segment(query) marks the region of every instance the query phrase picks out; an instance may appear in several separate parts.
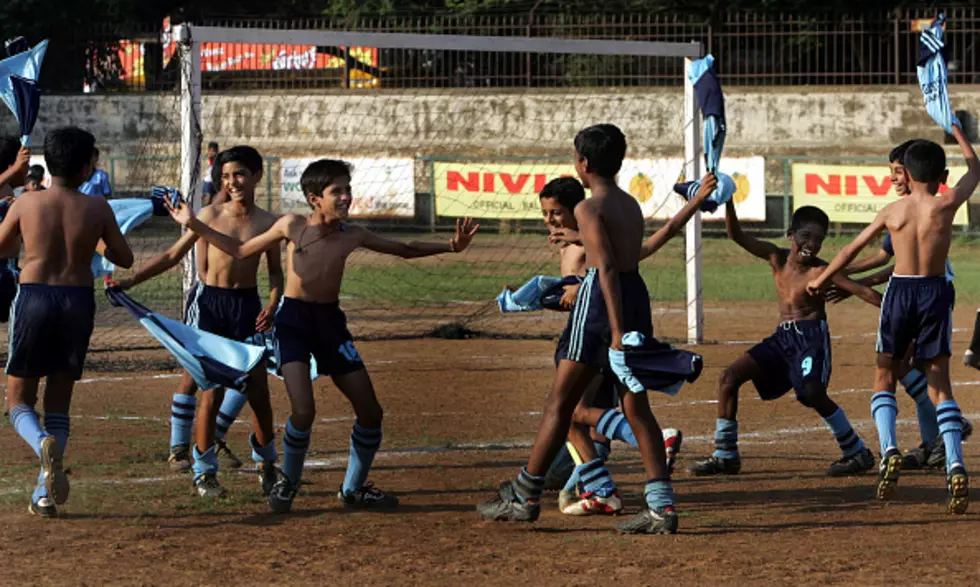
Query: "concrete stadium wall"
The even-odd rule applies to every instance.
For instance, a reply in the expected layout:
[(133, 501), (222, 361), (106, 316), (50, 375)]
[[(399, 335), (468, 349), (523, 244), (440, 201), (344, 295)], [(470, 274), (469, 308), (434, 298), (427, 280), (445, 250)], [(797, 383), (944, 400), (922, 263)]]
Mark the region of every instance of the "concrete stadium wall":
[[(564, 156), (570, 154), (572, 138), (577, 129), (598, 122), (612, 122), (624, 129), (630, 142), (631, 156), (680, 154), (682, 150), (682, 94), (679, 89), (620, 90), (582, 89), (570, 91), (425, 90), (231, 94), (205, 94), (203, 140), (218, 140), (224, 147), (243, 142), (254, 145), (267, 156), (368, 155), (414, 155), (484, 157), (505, 156)], [(926, 114), (918, 87), (851, 88), (809, 87), (777, 88), (727, 88), (728, 131), (726, 155), (884, 156), (894, 144), (915, 136), (942, 140), (942, 133)], [(139, 165), (122, 165), (116, 183), (133, 184), (176, 180), (176, 164), (151, 157), (173, 158), (179, 151), (179, 101), (175, 95), (147, 94), (44, 96), (33, 144), (41, 146), (45, 130), (72, 123), (94, 132), (105, 155), (139, 157)], [(957, 87), (953, 93), (955, 109), (971, 110), (980, 98), (980, 87)], [(769, 191), (782, 191), (783, 171), (778, 163), (766, 172)], [(0, 132), (15, 132), (11, 116), (0, 118)]]

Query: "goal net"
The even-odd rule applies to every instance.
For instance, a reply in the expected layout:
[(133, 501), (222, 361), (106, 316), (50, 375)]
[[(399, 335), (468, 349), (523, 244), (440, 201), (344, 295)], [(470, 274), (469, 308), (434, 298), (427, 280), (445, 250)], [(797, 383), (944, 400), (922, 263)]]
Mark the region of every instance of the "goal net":
[[(567, 316), (556, 312), (501, 313), (495, 300), (507, 284), (516, 287), (537, 275), (559, 276), (559, 249), (548, 241), (537, 194), (548, 180), (573, 174), (572, 141), (578, 130), (597, 123), (614, 123), (626, 133), (629, 149), (617, 182), (640, 202), (648, 221), (648, 235), (684, 204), (671, 188), (680, 179), (701, 176), (700, 121), (692, 89), (685, 81), (685, 61), (701, 57), (700, 43), (591, 40), (232, 28), (186, 25), (175, 28), (164, 50), (180, 67), (180, 93), (157, 97), (145, 119), (131, 122), (148, 130), (127, 164), (119, 163), (115, 175), (134, 192), (148, 192), (151, 185), (177, 185), (200, 208), (202, 184), (208, 173), (207, 146), (253, 145), (264, 157), (263, 177), (256, 191), (257, 204), (277, 213), (309, 211), (298, 180), (307, 165), (318, 158), (341, 158), (354, 164), (352, 221), (393, 239), (449, 240), (457, 217), (472, 216), (481, 224), (479, 236), (465, 254), (405, 260), (357, 250), (347, 261), (341, 304), (349, 316), (351, 329), (358, 338), (390, 338), (464, 334), (471, 331), (491, 336), (552, 337), (560, 333)], [(700, 214), (679, 238), (640, 267), (651, 293), (657, 333), (670, 339), (700, 340)], [(197, 274), (193, 258), (176, 270), (135, 290), (133, 296), (162, 313), (179, 316), (183, 295)], [(143, 245), (137, 266), (163, 250), (180, 232), (161, 221), (133, 235)], [(101, 346), (134, 346), (113, 329)], [(266, 296), (265, 262), (259, 291)]]

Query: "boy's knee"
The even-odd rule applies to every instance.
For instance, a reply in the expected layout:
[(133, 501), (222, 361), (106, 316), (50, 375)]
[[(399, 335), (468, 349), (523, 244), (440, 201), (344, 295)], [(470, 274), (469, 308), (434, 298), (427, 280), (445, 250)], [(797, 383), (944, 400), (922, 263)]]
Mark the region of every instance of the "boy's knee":
[(361, 407), (356, 410), (356, 421), (362, 426), (375, 429), (381, 427), (383, 419), (383, 409), (377, 402), (373, 405)]
[(797, 396), (799, 403), (809, 408), (818, 408), (826, 404), (829, 400), (826, 390), (823, 386), (817, 385), (807, 385), (802, 393)]
[(312, 426), (316, 417), (316, 410), (314, 406), (309, 406), (298, 410), (294, 410), (290, 418), (293, 427), (299, 430), (309, 430)]
[(720, 395), (730, 395), (733, 393), (737, 393), (738, 388), (742, 382), (742, 379), (734, 368), (730, 366), (721, 372), (718, 383)]

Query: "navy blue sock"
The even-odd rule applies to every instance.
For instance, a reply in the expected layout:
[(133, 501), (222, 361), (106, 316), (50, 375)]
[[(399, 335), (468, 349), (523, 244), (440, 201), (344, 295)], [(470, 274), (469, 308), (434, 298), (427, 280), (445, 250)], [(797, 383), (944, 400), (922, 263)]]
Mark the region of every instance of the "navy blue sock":
[(255, 463), (268, 462), (276, 462), (279, 457), (275, 444), (275, 437), (265, 446), (259, 445), (257, 440), (255, 434), (250, 434), (249, 439), (250, 446), (252, 449), (252, 458)]
[(894, 394), (887, 392), (878, 392), (872, 397), (871, 406), (872, 416), (875, 421), (879, 435), (881, 454), (886, 455), (889, 449), (897, 449), (896, 432), (896, 423), (898, 411), (898, 406)]
[(350, 455), (342, 490), (345, 495), (350, 495), (362, 488), (364, 484), (376, 453), (380, 446), (382, 438), (382, 432), (381, 428), (374, 429), (363, 427), (355, 423), (351, 434)]
[(287, 420), (285, 433), (283, 437), (283, 472), (294, 485), (298, 486), (301, 480), (305, 458), (310, 445), (311, 429), (300, 431), (294, 427), (291, 418)]
[(729, 420), (720, 418), (716, 420), (715, 445), (714, 457), (726, 459), (735, 459), (739, 458), (737, 443), (738, 433), (738, 422), (735, 420)]
[(941, 403), (937, 407), (939, 429), (945, 445), (947, 474), (955, 465), (963, 466), (962, 443), (962, 414), (955, 400), (948, 400)]

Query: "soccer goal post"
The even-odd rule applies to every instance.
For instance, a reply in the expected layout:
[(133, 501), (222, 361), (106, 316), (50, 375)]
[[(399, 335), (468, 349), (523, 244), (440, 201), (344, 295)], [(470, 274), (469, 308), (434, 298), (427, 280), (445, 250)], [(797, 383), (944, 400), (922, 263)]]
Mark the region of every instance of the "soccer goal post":
[[(336, 157), (354, 161), (354, 217), (397, 231), (448, 228), (451, 217), (466, 215), (478, 218), (488, 230), (484, 252), (469, 256), (470, 277), (427, 259), (408, 269), (368, 254), (352, 260), (344, 281), (353, 319), (374, 319), (380, 333), (402, 333), (392, 308), (404, 305), (413, 324), (436, 325), (441, 312), (478, 326), (498, 309), (493, 301), (505, 280), (558, 272), (556, 254), (530, 252), (545, 248), (536, 193), (547, 179), (571, 173), (571, 144), (577, 129), (607, 121), (622, 127), (631, 146), (623, 169), (648, 218), (665, 219), (684, 203), (669, 191), (680, 174), (693, 179), (702, 176), (701, 123), (693, 88), (684, 75), (690, 62), (703, 56), (700, 42), (657, 42), (584, 39), (213, 27), (189, 24), (174, 28), (181, 68), (180, 125), (180, 184), (196, 210), (201, 206), (202, 142), (216, 140), (224, 148), (243, 143), (255, 145), (267, 160), (261, 203), (280, 213), (304, 208), (297, 181), (303, 165), (316, 157)], [(272, 68), (321, 68), (323, 54), (344, 55), (345, 82), (335, 91), (288, 89), (241, 94), (209, 90), (201, 77), (212, 71), (237, 69), (236, 59), (272, 59)], [(663, 291), (679, 288), (678, 302), (686, 305), (686, 338), (691, 344), (704, 341), (701, 272), (701, 219), (699, 214), (687, 225), (683, 276), (663, 277)], [(668, 62), (677, 88), (683, 78), (683, 94), (645, 96), (645, 90), (664, 90), (643, 82), (650, 71), (663, 71)], [(352, 90), (346, 70), (355, 49), (371, 66)], [(184, 264), (184, 291), (194, 284), (198, 263), (191, 255)], [(644, 117), (676, 107), (676, 114), (646, 127)], [(509, 332), (535, 330), (526, 319), (501, 328)], [(229, 58), (217, 65), (207, 57), (220, 53)], [(616, 76), (628, 81), (618, 93)], [(605, 83), (591, 83), (602, 70)], [(539, 232), (529, 237), (532, 223)]]

